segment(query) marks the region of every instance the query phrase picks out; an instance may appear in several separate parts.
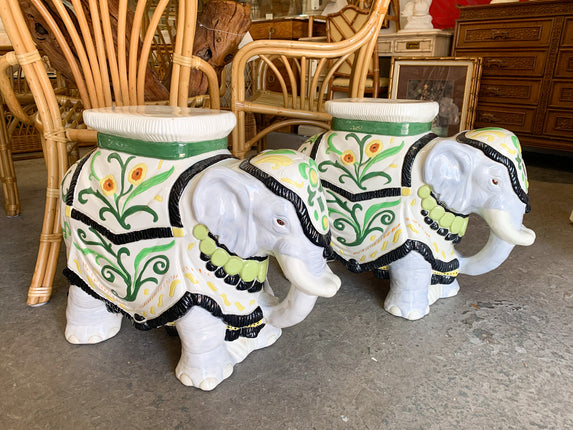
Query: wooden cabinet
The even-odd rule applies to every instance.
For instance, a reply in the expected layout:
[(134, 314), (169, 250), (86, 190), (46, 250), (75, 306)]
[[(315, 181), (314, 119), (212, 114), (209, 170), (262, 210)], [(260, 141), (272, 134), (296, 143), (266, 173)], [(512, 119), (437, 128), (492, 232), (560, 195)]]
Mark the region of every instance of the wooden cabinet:
[(312, 36), (326, 36), (325, 26), (325, 21), (313, 18), (311, 25), (309, 17), (294, 17), (292, 18), (281, 18), (269, 20), (256, 20), (252, 22), (249, 31), (254, 40), (265, 39), (281, 39), (294, 40), (302, 38), (309, 37), (309, 25), (312, 26)]
[(460, 7), (460, 17), (456, 23), (453, 46), (453, 56), (474, 56), (483, 58), (483, 68), (474, 127), (497, 126), (507, 128), (517, 134), (523, 146), (565, 151), (573, 151), (573, 3), (569, 0), (539, 0), (526, 2)]
[(393, 33), (380, 33), (378, 36), (378, 54), (380, 57), (391, 56), (422, 57), (444, 57), (449, 55), (452, 39), (452, 32), (447, 30), (432, 30), (430, 31), (408, 32), (404, 31)]

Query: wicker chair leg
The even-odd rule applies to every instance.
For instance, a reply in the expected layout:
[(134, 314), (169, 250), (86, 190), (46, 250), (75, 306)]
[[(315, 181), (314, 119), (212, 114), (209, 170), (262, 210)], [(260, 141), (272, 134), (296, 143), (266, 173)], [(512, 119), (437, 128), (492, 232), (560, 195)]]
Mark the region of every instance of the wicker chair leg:
[(52, 285), (56, 273), (62, 238), (59, 209), (59, 189), (48, 188), (46, 196), (46, 204), (38, 254), (32, 282), (29, 288), (27, 304), (31, 306), (38, 306), (48, 302), (52, 292)]
[(9, 142), (4, 114), (4, 108), (0, 104), (0, 180), (2, 184), (4, 198), (5, 210), (7, 216), (16, 216), (20, 214), (20, 203), (13, 160)]

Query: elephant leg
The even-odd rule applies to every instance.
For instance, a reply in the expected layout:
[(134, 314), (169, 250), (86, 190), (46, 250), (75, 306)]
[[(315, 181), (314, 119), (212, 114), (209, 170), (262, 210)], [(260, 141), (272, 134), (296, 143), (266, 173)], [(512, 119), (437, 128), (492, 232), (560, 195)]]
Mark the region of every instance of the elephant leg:
[(459, 289), (459, 285), (457, 279), (452, 283), (448, 284), (435, 284), (430, 286), (428, 293), (429, 305), (433, 304), (437, 300), (443, 298), (453, 297), (458, 293)]
[(176, 368), (176, 376), (185, 386), (193, 386), (206, 391), (212, 390), (221, 382), (232, 374), (235, 361), (226, 348), (225, 339), (226, 326), (221, 319), (215, 317), (203, 308), (195, 307), (182, 318), (175, 323), (181, 341), (182, 349), (180, 360)]
[(121, 327), (122, 315), (117, 313), (112, 313), (108, 311), (104, 302), (95, 298), (90, 296), (77, 286), (71, 285), (69, 290), (66, 314), (67, 322), (65, 330), (65, 337), (68, 342), (75, 344), (89, 344), (98, 343), (108, 339), (116, 335), (119, 331)]
[[(226, 342), (227, 348), (229, 352), (233, 357), (236, 363), (243, 361), (252, 351), (272, 345), (282, 335), (282, 330), (266, 322), (265, 325), (255, 338), (240, 337), (232, 342)], [(264, 281), (264, 289), (258, 299), (265, 316), (270, 312), (269, 308), (278, 304), (279, 300), (274, 294), (268, 280)]]
[(428, 292), (431, 281), (432, 269), (428, 262), (426, 262), (422, 256), (416, 252), (410, 252), (409, 254), (389, 265), (390, 275), (390, 290), (384, 304), (384, 309), (393, 315), (403, 317), (410, 320), (417, 320), (429, 313), (429, 305)]
[(252, 338), (241, 337), (231, 342), (226, 342), (227, 349), (234, 359), (235, 363), (238, 363), (244, 360), (252, 351), (269, 346), (275, 343), (282, 333), (281, 329), (268, 324), (266, 324), (256, 337)]

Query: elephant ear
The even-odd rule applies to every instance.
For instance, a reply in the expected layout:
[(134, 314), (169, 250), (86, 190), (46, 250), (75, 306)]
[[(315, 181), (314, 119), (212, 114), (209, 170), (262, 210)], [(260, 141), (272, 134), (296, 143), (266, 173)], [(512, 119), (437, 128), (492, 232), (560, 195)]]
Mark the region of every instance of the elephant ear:
[(431, 186), (434, 192), (441, 201), (451, 210), (464, 214), (469, 213), (470, 200), (472, 193), (472, 177), (474, 149), (450, 140), (441, 140), (431, 149), (424, 163), (424, 181)]
[(217, 236), (220, 244), (224, 245), (232, 252), (244, 258), (254, 256), (258, 249), (256, 241), (257, 236), (253, 216), (253, 194), (251, 189), (255, 181), (240, 172), (224, 166), (215, 166), (208, 169), (199, 180), (195, 188), (192, 198), (192, 209), (196, 219), (199, 223), (205, 225), (213, 235)]

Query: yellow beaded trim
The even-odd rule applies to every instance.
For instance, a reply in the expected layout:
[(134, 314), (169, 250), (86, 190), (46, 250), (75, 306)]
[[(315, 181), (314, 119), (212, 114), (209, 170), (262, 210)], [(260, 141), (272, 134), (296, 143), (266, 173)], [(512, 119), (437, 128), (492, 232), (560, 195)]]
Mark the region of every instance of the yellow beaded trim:
[(238, 256), (229, 254), (228, 251), (218, 246), (215, 240), (209, 236), (209, 230), (204, 224), (198, 224), (193, 229), (193, 236), (200, 241), (199, 248), (201, 252), (210, 257), (211, 263), (216, 266), (223, 268), (227, 274), (233, 276), (238, 274), (243, 281), (250, 282), (256, 280), (260, 282), (264, 282), (267, 276), (268, 264), (268, 257), (261, 261), (250, 259), (244, 259)]
[(417, 195), (422, 199), (421, 202), (422, 209), (428, 212), (428, 217), (437, 222), (441, 228), (448, 229), (450, 233), (455, 234), (461, 237), (465, 234), (467, 227), (469, 218), (456, 215), (443, 207), (444, 206), (439, 205), (435, 198), (431, 196), (432, 188), (428, 185), (423, 185), (418, 190)]
[(240, 330), (246, 328), (251, 328), (261, 326), (259, 325), (263, 324), (263, 320), (262, 319), (258, 321), (246, 326), (240, 327), (236, 327), (228, 325), (226, 327), (227, 330), (235, 331)]

